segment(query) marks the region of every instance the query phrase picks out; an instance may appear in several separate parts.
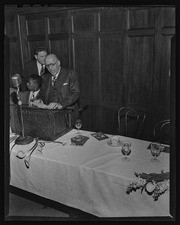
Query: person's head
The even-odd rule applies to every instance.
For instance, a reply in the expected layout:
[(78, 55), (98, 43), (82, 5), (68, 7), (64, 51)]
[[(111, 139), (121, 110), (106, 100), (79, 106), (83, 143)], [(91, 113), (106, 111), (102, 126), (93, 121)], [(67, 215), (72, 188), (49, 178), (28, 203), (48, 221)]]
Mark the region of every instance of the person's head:
[(46, 67), (50, 73), (54, 76), (57, 74), (60, 69), (61, 64), (59, 59), (58, 58), (55, 54), (50, 54), (46, 56), (45, 59), (45, 63)]
[(45, 58), (47, 54), (47, 48), (45, 46), (41, 46), (41, 47), (36, 48), (34, 52), (34, 56), (39, 63), (44, 65), (45, 63)]
[(37, 91), (41, 88), (43, 80), (41, 76), (34, 74), (32, 74), (28, 79), (27, 87), (29, 91)]

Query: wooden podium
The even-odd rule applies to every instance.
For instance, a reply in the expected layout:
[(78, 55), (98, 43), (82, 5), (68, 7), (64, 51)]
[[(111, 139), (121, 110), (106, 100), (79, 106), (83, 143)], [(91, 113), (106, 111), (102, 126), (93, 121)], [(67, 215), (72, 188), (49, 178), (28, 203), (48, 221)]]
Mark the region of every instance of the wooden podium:
[[(71, 121), (72, 110), (66, 109), (58, 110), (60, 109), (45, 109), (37, 108), (26, 106), (22, 106), (22, 112), (24, 127), (24, 133), (33, 137), (37, 137), (42, 140), (53, 141), (55, 140), (70, 130), (72, 126)], [(20, 110), (18, 105), (10, 105), (10, 123), (11, 129), (13, 133), (21, 134), (22, 128), (21, 130)]]

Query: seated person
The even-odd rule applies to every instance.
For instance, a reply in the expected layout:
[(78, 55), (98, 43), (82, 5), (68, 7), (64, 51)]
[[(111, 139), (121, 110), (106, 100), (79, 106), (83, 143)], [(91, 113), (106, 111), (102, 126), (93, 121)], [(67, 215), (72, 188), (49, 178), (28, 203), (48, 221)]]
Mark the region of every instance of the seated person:
[[(27, 87), (28, 91), (23, 92), (19, 92), (19, 97), (20, 101), (19, 104), (27, 105), (29, 106), (33, 106), (33, 102), (37, 102), (35, 101), (40, 98), (40, 89), (42, 85), (43, 79), (39, 75), (33, 74), (28, 78)], [(10, 91), (10, 104), (18, 104), (18, 100), (16, 90), (15, 88), (11, 88)], [(38, 102), (43, 102), (40, 100), (38, 100)]]

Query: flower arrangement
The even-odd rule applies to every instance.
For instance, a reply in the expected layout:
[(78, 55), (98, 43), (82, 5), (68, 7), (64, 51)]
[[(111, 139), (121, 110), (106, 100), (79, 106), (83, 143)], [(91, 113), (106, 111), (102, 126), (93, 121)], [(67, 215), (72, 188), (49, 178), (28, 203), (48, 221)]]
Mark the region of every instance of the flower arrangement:
[(159, 196), (169, 190), (169, 172), (165, 173), (162, 170), (160, 174), (154, 173), (147, 174), (145, 173), (136, 173), (135, 171), (136, 180), (128, 185), (126, 192), (128, 194), (132, 193), (131, 192), (141, 188), (141, 193), (142, 193), (144, 189), (147, 193), (147, 194), (152, 195), (152, 196), (154, 199), (154, 201), (157, 201)]

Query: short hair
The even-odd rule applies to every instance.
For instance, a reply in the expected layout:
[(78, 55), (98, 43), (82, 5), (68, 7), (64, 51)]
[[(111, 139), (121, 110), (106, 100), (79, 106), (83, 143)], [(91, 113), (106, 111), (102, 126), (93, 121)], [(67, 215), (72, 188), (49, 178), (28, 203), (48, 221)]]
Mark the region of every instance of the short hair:
[(41, 46), (37, 47), (34, 51), (34, 55), (38, 55), (38, 52), (40, 52), (44, 51), (48, 53), (48, 51), (46, 47), (47, 46)]
[(31, 74), (28, 78), (28, 80), (31, 79), (36, 81), (38, 85), (39, 88), (41, 88), (43, 82), (43, 78), (40, 76), (36, 74)]

